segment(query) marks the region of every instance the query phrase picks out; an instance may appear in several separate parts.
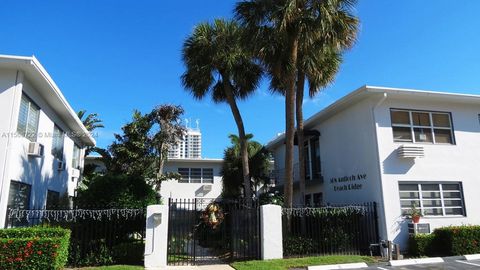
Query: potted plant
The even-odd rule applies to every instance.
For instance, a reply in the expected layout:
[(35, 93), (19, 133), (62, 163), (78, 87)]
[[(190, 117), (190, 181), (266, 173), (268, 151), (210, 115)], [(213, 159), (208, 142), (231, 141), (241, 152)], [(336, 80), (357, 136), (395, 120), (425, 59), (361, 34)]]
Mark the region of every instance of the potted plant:
[(410, 217), (413, 223), (415, 224), (419, 223), (421, 217), (422, 217), (422, 211), (416, 208), (416, 204), (415, 204), (411, 207), (410, 212)]

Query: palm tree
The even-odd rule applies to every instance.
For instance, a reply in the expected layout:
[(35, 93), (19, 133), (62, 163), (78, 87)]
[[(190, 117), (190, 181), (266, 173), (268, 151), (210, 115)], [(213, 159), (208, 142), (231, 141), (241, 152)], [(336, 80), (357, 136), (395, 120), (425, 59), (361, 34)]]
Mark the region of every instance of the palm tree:
[(214, 102), (225, 102), (229, 104), (238, 129), (241, 150), (244, 194), (248, 200), (252, 198), (248, 160), (247, 141), (243, 121), (236, 100), (247, 98), (258, 86), (262, 73), (262, 69), (254, 60), (251, 54), (246, 50), (241, 41), (244, 31), (235, 21), (217, 20), (212, 23), (202, 23), (196, 26), (191, 36), (187, 38), (183, 46), (183, 60), (186, 66), (186, 70), (182, 77), (182, 82), (185, 88), (192, 93), (195, 98), (201, 99), (210, 93)]
[(79, 118), (82, 122), (86, 129), (90, 132), (91, 132), (98, 128), (104, 128), (103, 122), (102, 120), (98, 118), (98, 114), (96, 113), (91, 113), (87, 115), (86, 114), (86, 110), (80, 110), (77, 114)]
[[(235, 10), (236, 17), (247, 30), (250, 38), (250, 44), (255, 44), (255, 50), (262, 61), (271, 80), (270, 85), (272, 89), (277, 89), (285, 95), (286, 141), (285, 168), (285, 203), (287, 207), (291, 207), (293, 203), (293, 161), (296, 91), (295, 86), (298, 80), (299, 65), (302, 61), (302, 52), (309, 52), (303, 48), (313, 49), (318, 48), (315, 44), (320, 42), (327, 44), (338, 38), (336, 34), (338, 29), (352, 28), (356, 31), (358, 20), (349, 13), (356, 0), (248, 0), (237, 3)], [(301, 78), (299, 84), (302, 84)]]
[[(80, 119), (85, 127), (90, 133), (94, 131), (95, 129), (100, 128), (104, 128), (103, 121), (99, 118), (97, 113), (91, 113), (87, 115), (85, 110), (81, 110), (77, 112), (78, 119), (79, 118)], [(84, 153), (85, 157), (87, 156), (92, 152), (94, 152), (101, 153), (97, 151), (97, 150), (101, 149), (99, 148), (88, 146), (87, 146)]]

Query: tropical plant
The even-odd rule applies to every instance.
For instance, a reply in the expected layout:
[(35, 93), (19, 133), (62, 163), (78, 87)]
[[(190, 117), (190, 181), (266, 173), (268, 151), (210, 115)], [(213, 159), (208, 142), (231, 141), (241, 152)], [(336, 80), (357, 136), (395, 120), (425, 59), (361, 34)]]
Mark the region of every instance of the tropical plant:
[(209, 93), (215, 103), (224, 102), (229, 104), (231, 110), (237, 126), (240, 145), (244, 191), (244, 195), (247, 199), (251, 199), (250, 172), (248, 158), (247, 140), (243, 120), (237, 105), (237, 99), (245, 99), (257, 88), (262, 74), (262, 69), (254, 60), (251, 53), (244, 47), (242, 41), (244, 30), (234, 21), (216, 20), (212, 23), (202, 23), (196, 26), (192, 34), (188, 37), (183, 46), (183, 60), (186, 66), (186, 70), (182, 77), (182, 82), (185, 88), (197, 99), (202, 99)]
[[(293, 185), (293, 160), (296, 94), (296, 84), (303, 85), (305, 78), (311, 79), (314, 87), (320, 73), (316, 72), (310, 74), (307, 68), (318, 69), (318, 61), (312, 61), (316, 55), (315, 50), (321, 51), (325, 48), (324, 44), (331, 44), (333, 40), (338, 38), (339, 30), (349, 29), (356, 33), (357, 19), (349, 14), (356, 0), (279, 0), (275, 1), (267, 0), (248, 0), (237, 3), (235, 10), (235, 16), (248, 31), (249, 44), (253, 44), (254, 50), (262, 62), (270, 79), (270, 88), (281, 92), (285, 97), (286, 134), (285, 173), (286, 182), (284, 188), (286, 207), (292, 207)], [(300, 71), (304, 76), (298, 76)], [(306, 53), (310, 57), (303, 57)], [(298, 100), (297, 104), (302, 101)]]
[[(223, 182), (222, 197), (229, 198), (235, 198), (240, 196), (243, 179), (242, 164), (239, 139), (238, 136), (231, 134), (229, 137), (231, 141), (232, 145), (224, 150), (224, 159), (222, 167), (222, 173)], [(255, 188), (255, 191), (260, 186), (267, 184), (270, 179), (269, 174), (270, 154), (264, 146), (258, 142), (254, 141), (249, 141), (253, 138), (253, 134), (246, 134), (249, 159), (250, 179), (251, 186)]]
[[(87, 115), (86, 113), (87, 111), (85, 110), (81, 110), (77, 112), (78, 119), (79, 118), (80, 119), (87, 130), (91, 133), (96, 129), (100, 128), (104, 128), (103, 121), (99, 118), (97, 113), (91, 113)], [(92, 152), (94, 152), (98, 148), (87, 146), (85, 152), (85, 156), (86, 156)]]

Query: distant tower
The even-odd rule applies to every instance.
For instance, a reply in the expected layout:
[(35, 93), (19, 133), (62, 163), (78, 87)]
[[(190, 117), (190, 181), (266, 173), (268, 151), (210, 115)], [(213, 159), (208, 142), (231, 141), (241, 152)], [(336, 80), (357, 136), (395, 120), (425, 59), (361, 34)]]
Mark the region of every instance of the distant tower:
[(195, 120), (196, 125), (195, 129), (190, 126), (191, 120), (185, 118), (185, 125), (186, 131), (183, 139), (179, 141), (176, 145), (170, 148), (168, 152), (168, 159), (201, 159), (201, 132), (199, 126), (199, 119)]

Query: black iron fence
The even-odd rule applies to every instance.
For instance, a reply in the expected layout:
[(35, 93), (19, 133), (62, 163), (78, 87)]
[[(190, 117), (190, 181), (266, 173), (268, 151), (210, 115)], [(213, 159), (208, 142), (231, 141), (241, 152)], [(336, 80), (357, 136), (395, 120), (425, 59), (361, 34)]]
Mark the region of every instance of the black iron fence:
[(258, 202), (248, 202), (244, 200), (212, 199), (169, 199), (168, 252), (168, 265), (182, 265), (207, 264), (219, 262), (260, 259), (260, 215)]
[(146, 215), (145, 209), (76, 209), (54, 210), (38, 209), (32, 210), (8, 209), (7, 214), (7, 227), (53, 226), (63, 227), (71, 230), (68, 265), (72, 267), (118, 264), (142, 265), (143, 261)]
[(332, 205), (316, 208), (284, 208), (282, 213), (284, 257), (296, 257), (316, 255), (336, 254), (345, 255), (356, 255), (369, 254), (369, 250), (370, 244), (378, 243), (378, 232), (376, 202), (351, 205)]

